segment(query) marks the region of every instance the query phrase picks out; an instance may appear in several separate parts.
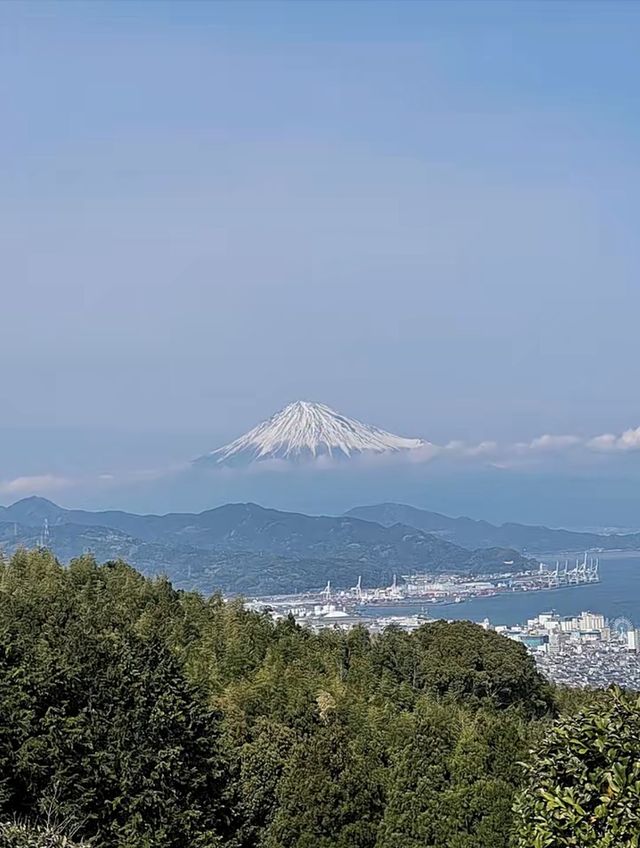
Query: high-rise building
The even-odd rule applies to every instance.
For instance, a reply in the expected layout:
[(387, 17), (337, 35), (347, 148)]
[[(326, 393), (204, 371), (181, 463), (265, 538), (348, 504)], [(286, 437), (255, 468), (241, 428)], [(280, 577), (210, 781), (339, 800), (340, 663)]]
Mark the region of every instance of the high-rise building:
[(605, 620), (604, 615), (587, 611), (583, 611), (580, 616), (579, 621), (579, 629), (582, 631), (592, 631), (605, 629)]

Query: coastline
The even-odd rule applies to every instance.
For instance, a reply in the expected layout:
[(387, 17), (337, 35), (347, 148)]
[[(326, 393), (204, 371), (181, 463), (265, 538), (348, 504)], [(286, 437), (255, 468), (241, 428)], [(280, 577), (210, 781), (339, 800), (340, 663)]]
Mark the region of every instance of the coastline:
[(538, 594), (544, 592), (552, 592), (569, 589), (598, 586), (601, 580), (582, 583), (569, 583), (557, 586), (517, 590), (471, 595), (463, 599), (446, 601), (428, 601), (423, 598), (411, 597), (400, 599), (385, 599), (358, 604), (356, 608), (361, 609), (398, 606), (403, 607), (414, 606), (429, 607), (462, 606), (472, 601), (490, 600), (500, 597), (509, 597)]

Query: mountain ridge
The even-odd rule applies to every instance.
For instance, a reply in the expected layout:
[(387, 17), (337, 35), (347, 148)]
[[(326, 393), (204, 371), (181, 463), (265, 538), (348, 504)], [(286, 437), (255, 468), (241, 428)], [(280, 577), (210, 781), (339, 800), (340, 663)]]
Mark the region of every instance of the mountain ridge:
[(466, 517), (453, 517), (404, 504), (388, 502), (352, 508), (345, 514), (389, 526), (400, 523), (431, 533), (465, 547), (490, 547), (497, 546), (512, 547), (523, 553), (551, 553), (581, 551), (588, 549), (621, 550), (640, 550), (640, 533), (618, 534), (601, 534), (509, 522), (499, 525)]
[[(451, 571), (462, 573), (482, 573), (510, 570), (531, 565), (518, 551), (495, 548), (472, 551), (414, 528), (397, 524), (390, 527), (348, 516), (313, 516), (264, 508), (256, 504), (229, 504), (196, 514), (178, 513), (140, 516), (119, 511), (95, 512), (65, 509), (44, 499), (24, 499), (9, 507), (0, 508), (1, 540), (6, 546), (35, 545), (42, 539), (55, 553), (68, 558), (81, 554), (88, 546), (103, 559), (124, 558), (152, 574), (154, 556), (157, 563), (155, 573), (166, 570), (177, 582), (184, 583), (184, 571), (206, 573), (214, 562), (217, 568), (205, 587), (237, 591), (239, 587), (256, 592), (277, 586), (280, 591), (319, 588), (330, 578), (335, 586), (350, 586), (360, 574), (369, 585), (412, 570)], [(13, 532), (19, 523), (20, 533)], [(242, 569), (243, 556), (247, 567)]]
[(465, 516), (455, 517), (405, 504), (390, 502), (353, 507), (341, 516), (311, 515), (297, 511), (272, 509), (253, 502), (235, 502), (194, 513), (185, 512), (151, 513), (133, 513), (122, 510), (109, 510), (97, 511), (64, 508), (43, 497), (33, 496), (19, 500), (7, 507), (0, 506), (0, 521), (17, 521), (31, 526), (41, 525), (45, 518), (52, 524), (64, 522), (112, 527), (145, 539), (156, 539), (159, 533), (168, 535), (204, 525), (212, 518), (241, 517), (252, 511), (276, 519), (283, 515), (312, 520), (331, 520), (335, 518), (351, 518), (389, 528), (396, 524), (430, 534), (463, 547), (514, 547), (518, 550), (540, 553), (554, 553), (565, 550), (583, 551), (587, 548), (599, 548), (607, 550), (625, 550), (640, 549), (640, 533), (597, 533), (510, 522), (499, 525)]

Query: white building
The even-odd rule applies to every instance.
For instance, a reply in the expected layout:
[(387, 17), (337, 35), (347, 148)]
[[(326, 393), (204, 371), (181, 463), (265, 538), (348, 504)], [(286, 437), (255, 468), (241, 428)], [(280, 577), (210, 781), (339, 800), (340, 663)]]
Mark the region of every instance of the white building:
[(578, 620), (579, 625), (578, 629), (582, 631), (597, 631), (605, 629), (605, 619), (604, 615), (587, 611), (583, 611)]

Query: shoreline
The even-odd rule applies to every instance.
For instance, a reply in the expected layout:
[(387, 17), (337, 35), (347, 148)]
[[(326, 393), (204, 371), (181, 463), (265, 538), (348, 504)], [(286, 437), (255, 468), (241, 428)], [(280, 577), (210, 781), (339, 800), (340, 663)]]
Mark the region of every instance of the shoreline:
[(601, 580), (585, 583), (576, 583), (559, 586), (522, 590), (517, 590), (509, 592), (497, 592), (492, 594), (476, 595), (457, 601), (430, 602), (423, 599), (415, 598), (375, 601), (357, 605), (358, 610), (374, 609), (378, 608), (419, 606), (424, 607), (448, 607), (452, 606), (461, 607), (472, 601), (492, 600), (501, 597), (508, 597), (537, 594), (543, 592), (552, 592), (569, 589), (583, 588), (600, 585)]

